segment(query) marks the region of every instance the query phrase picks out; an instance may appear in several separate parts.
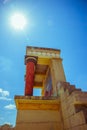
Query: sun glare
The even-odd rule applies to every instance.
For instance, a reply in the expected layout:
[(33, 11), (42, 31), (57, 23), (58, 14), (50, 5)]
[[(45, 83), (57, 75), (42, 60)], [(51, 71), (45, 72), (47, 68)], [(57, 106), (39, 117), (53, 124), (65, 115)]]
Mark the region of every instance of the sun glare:
[(10, 20), (12, 28), (13, 27), (15, 28), (13, 29), (19, 30), (23, 30), (26, 26), (27, 22), (26, 19), (23, 14), (19, 13), (16, 13), (12, 15)]

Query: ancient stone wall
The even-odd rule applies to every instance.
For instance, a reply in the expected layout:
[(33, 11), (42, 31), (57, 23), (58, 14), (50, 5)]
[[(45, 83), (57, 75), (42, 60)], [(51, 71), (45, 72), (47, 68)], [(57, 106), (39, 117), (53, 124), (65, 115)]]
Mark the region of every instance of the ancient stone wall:
[(60, 95), (61, 104), (61, 108), (63, 121), (63, 129), (66, 130), (87, 130), (87, 92), (82, 92), (81, 89), (76, 89), (75, 86), (68, 84), (70, 83), (66, 83), (60, 82), (62, 83), (58, 83), (57, 86), (58, 91), (58, 95)]

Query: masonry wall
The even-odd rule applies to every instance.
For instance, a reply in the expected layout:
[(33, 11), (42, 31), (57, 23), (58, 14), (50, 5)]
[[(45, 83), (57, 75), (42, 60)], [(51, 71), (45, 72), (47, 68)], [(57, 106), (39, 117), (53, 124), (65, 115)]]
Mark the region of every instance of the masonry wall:
[(58, 90), (58, 94), (60, 95), (61, 105), (62, 116), (63, 120), (63, 124), (64, 130), (87, 130), (87, 92), (82, 92), (81, 89), (76, 89), (75, 86), (73, 86), (68, 83), (61, 83), (57, 86)]
[(68, 84), (70, 83), (64, 82), (58, 82), (56, 89), (58, 98), (60, 101), (60, 106), (59, 110), (18, 110), (17, 113), (17, 117), (15, 130), (49, 130), (87, 130), (87, 92), (80, 91), (82, 90), (80, 89), (75, 89), (77, 88), (73, 85)]
[(60, 111), (56, 111), (44, 110), (18, 110), (16, 123), (16, 127), (15, 130), (21, 130), (19, 129), (24, 130), (63, 130), (63, 128), (62, 124)]

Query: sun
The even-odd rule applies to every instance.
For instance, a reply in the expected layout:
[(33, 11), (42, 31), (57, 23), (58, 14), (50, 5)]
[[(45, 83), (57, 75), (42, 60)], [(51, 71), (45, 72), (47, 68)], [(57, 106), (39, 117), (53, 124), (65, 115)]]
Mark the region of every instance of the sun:
[(24, 15), (20, 13), (15, 13), (11, 16), (10, 20), (11, 26), (16, 30), (22, 30), (26, 27), (27, 23), (27, 21)]

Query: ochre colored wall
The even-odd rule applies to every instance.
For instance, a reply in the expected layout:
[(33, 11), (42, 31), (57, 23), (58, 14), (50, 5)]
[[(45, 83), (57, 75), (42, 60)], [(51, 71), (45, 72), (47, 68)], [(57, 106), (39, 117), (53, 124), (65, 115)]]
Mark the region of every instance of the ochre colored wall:
[(17, 125), (18, 126), (14, 129), (17, 130), (63, 130), (61, 128), (61, 124), (59, 123), (27, 123), (25, 124), (24, 123)]
[(21, 130), (19, 129), (24, 130), (56, 130), (60, 129), (58, 130), (63, 130), (62, 127), (61, 120), (61, 116), (59, 111), (42, 110), (18, 110), (16, 123), (16, 127), (15, 130)]

